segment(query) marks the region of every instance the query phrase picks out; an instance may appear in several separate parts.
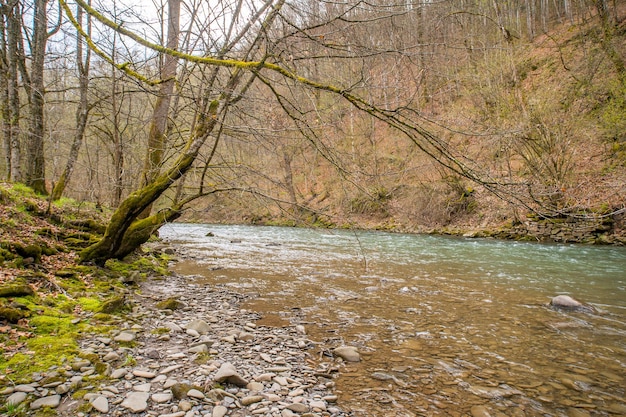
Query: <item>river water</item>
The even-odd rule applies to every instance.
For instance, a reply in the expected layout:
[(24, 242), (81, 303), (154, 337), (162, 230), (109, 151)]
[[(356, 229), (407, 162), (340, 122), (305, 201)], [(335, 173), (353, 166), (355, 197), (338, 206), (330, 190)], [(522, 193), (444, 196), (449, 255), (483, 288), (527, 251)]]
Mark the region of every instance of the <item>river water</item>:
[[(181, 262), (174, 269), (209, 285), (224, 285), (252, 296), (243, 308), (258, 311), (263, 317), (258, 324), (273, 325), (304, 324), (311, 339), (320, 343), (314, 358), (328, 361), (323, 350), (344, 344), (357, 346), (364, 360), (344, 366), (336, 380), (340, 406), (358, 416), (568, 416), (626, 416), (626, 248), (564, 245), (552, 245), (373, 232), (246, 226), (171, 224), (160, 229), (161, 237), (172, 244), (183, 245), (192, 255), (192, 260)], [(546, 307), (552, 296), (565, 293), (596, 308), (593, 313), (556, 311)]]

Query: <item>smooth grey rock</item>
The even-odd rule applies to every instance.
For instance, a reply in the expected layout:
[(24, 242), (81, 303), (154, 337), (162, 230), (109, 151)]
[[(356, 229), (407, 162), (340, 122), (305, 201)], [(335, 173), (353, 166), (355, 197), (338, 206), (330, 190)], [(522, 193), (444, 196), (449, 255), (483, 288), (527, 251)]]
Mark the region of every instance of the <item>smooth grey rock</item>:
[(147, 402), (150, 396), (150, 394), (146, 392), (129, 392), (121, 405), (122, 407), (130, 410), (135, 413), (144, 412), (148, 407)]
[(69, 385), (65, 384), (58, 385), (60, 386), (55, 387), (55, 392), (60, 395), (66, 394), (66, 393), (70, 391), (70, 389)]
[(108, 413), (109, 409), (109, 404), (108, 399), (104, 396), (100, 396), (96, 397), (91, 403), (92, 407), (98, 411), (102, 413)]
[(287, 405), (287, 407), (286, 408), (297, 413), (303, 413), (308, 411), (309, 409), (309, 407), (304, 404), (300, 403), (294, 403)]
[(245, 406), (263, 401), (264, 397), (259, 395), (256, 395), (252, 396), (248, 396), (241, 399), (241, 404)]
[(144, 370), (137, 369), (132, 371), (133, 375), (134, 375), (137, 377), (145, 378), (147, 379), (151, 379), (156, 377), (156, 374), (152, 372)]
[(586, 305), (571, 297), (566, 295), (560, 295), (553, 297), (550, 303), (550, 306), (555, 309), (566, 310), (578, 311), (583, 312), (592, 313), (596, 310), (592, 306)]
[(44, 407), (48, 407), (55, 408), (59, 405), (61, 400), (61, 396), (57, 394), (57, 395), (48, 396), (40, 398), (34, 401), (30, 404), (30, 408), (34, 410)]
[(18, 405), (24, 401), (27, 397), (28, 394), (24, 392), (16, 392), (7, 398), (6, 403), (8, 405)]
[(581, 305), (583, 304), (569, 296), (565, 295), (560, 295), (553, 297), (550, 304), (553, 306), (558, 307), (562, 307), (573, 308), (583, 306)]
[(151, 400), (155, 402), (156, 403), (163, 403), (171, 401), (173, 397), (173, 394), (169, 393), (156, 393), (152, 395)]
[(206, 322), (205, 321), (200, 319), (196, 319), (188, 323), (185, 327), (188, 330), (193, 330), (199, 333), (200, 334), (207, 334), (211, 329), (210, 325)]
[(245, 387), (249, 382), (239, 375), (234, 366), (234, 365), (228, 362), (226, 362), (221, 365), (214, 378), (216, 382), (227, 382), (236, 385), (240, 387)]
[(205, 398), (205, 394), (200, 391), (196, 389), (192, 389), (187, 392), (187, 396), (193, 398), (199, 399), (203, 399)]
[(14, 387), (14, 391), (19, 392), (23, 392), (30, 393), (35, 391), (36, 389), (32, 385), (26, 384), (19, 384), (21, 385), (17, 385)]
[(126, 343), (134, 341), (136, 337), (135, 333), (131, 331), (122, 331), (118, 336), (114, 337), (114, 340), (118, 342), (126, 342)]
[(332, 351), (336, 356), (340, 357), (348, 362), (360, 362), (360, 355), (358, 351), (355, 347), (349, 346), (342, 346), (337, 348)]
[(110, 352), (104, 356), (103, 359), (104, 361), (109, 362), (114, 361), (120, 359), (120, 356), (115, 352)]
[(209, 350), (208, 346), (205, 344), (201, 344), (190, 348), (189, 349), (188, 351), (191, 353), (207, 353)]
[(113, 371), (110, 376), (113, 379), (119, 379), (124, 378), (127, 373), (128, 373), (128, 369), (124, 368), (120, 368)]
[(221, 405), (218, 405), (214, 407), (212, 412), (211, 417), (223, 417), (227, 414), (228, 410), (227, 408)]

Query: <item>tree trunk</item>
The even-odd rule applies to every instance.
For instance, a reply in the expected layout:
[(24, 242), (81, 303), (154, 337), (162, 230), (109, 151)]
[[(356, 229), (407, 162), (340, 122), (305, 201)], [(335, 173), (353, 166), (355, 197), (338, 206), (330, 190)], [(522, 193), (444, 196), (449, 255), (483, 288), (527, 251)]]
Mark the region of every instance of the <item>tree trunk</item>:
[[(111, 218), (104, 236), (100, 241), (82, 251), (79, 256), (82, 263), (91, 261), (102, 265), (107, 259), (118, 257), (128, 252), (129, 241), (125, 243), (126, 234), (141, 213), (177, 180), (190, 169), (198, 154), (200, 149), (217, 123), (217, 114), (219, 101), (215, 100), (210, 104), (209, 108), (201, 113), (195, 129), (184, 151), (171, 168), (159, 175), (149, 184), (130, 194), (119, 206)], [(150, 234), (144, 232), (139, 239), (134, 236), (132, 245), (134, 249), (147, 240)], [(137, 231), (141, 230), (145, 231), (150, 229), (143, 226), (147, 223), (137, 223), (132, 230)], [(150, 221), (158, 220), (158, 217), (153, 217)], [(148, 221), (145, 219), (138, 222)]]
[[(82, 145), (87, 123), (89, 111), (88, 102), (89, 72), (90, 62), (90, 50), (87, 48), (83, 54), (83, 40), (77, 35), (77, 48), (76, 52), (77, 64), (79, 75), (79, 101), (76, 113), (76, 129), (65, 168), (52, 191), (51, 197), (53, 201), (60, 199), (71, 177), (79, 151)], [(78, 21), (82, 23), (82, 9), (78, 6), (77, 17)], [(91, 32), (90, 16), (87, 16), (87, 33)]]
[(32, 48), (30, 88), (30, 103), (29, 128), (27, 146), (27, 169), (26, 182), (36, 193), (47, 194), (45, 179), (44, 136), (44, 62), (47, 38), (47, 17), (46, 12), (47, 0), (36, 0), (34, 14)]
[(7, 150), (6, 158), (7, 168), (7, 180), (17, 182), (22, 181), (21, 152), (21, 145), (19, 125), (20, 113), (20, 104), (18, 78), (18, 71), (19, 61), (18, 47), (21, 37), (21, 28), (19, 4), (17, 0), (3, 5), (3, 14), (5, 19), (6, 29), (6, 67), (3, 66), (3, 85), (5, 80), (6, 93), (2, 105), (4, 143)]
[[(155, 179), (158, 174), (162, 162), (167, 140), (166, 134), (169, 110), (175, 81), (178, 59), (172, 55), (166, 54), (163, 56), (164, 61), (161, 71), (160, 78), (165, 81), (161, 84), (150, 125), (148, 141), (148, 148), (143, 170), (143, 181), (142, 186), (145, 186)], [(178, 48), (178, 43), (180, 28), (180, 8), (181, 0), (168, 0), (168, 31), (167, 48), (174, 50)], [(149, 217), (151, 206), (150, 204), (140, 216), (143, 218)]]

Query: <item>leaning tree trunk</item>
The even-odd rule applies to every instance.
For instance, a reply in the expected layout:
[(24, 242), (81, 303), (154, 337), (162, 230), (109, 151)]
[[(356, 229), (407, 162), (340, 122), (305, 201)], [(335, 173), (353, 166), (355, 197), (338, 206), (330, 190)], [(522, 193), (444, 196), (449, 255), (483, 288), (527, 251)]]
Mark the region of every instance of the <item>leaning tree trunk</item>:
[[(103, 238), (96, 243), (83, 250), (80, 255), (80, 262), (93, 262), (97, 264), (102, 264), (110, 258), (119, 258), (138, 247), (149, 238), (150, 233), (142, 233), (140, 239), (134, 237), (131, 245), (130, 239), (126, 239), (126, 234), (132, 226), (134, 231), (146, 230), (145, 223), (134, 224), (139, 215), (176, 181), (191, 168), (202, 146), (217, 123), (217, 112), (219, 104), (219, 100), (213, 100), (207, 110), (200, 115), (193, 134), (189, 140), (184, 151), (171, 168), (156, 177), (152, 182), (132, 193), (120, 204), (111, 218)], [(154, 221), (160, 218), (154, 217), (138, 221)]]

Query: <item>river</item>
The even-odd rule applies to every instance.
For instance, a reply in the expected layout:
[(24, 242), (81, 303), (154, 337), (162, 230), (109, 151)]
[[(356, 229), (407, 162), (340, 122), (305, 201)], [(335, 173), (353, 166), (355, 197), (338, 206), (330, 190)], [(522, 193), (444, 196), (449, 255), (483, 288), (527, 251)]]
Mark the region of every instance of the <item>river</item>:
[[(357, 346), (364, 360), (344, 365), (336, 381), (340, 406), (358, 416), (370, 417), (449, 416), (626, 416), (626, 247), (554, 245), (375, 232), (250, 226), (170, 224), (160, 230), (161, 237), (171, 244), (182, 245), (193, 255), (191, 260), (178, 263), (174, 269), (209, 285), (224, 285), (251, 296), (243, 308), (257, 311), (263, 316), (258, 325), (304, 324), (311, 339), (320, 343), (315, 359), (328, 360), (323, 350), (344, 344)], [(596, 308), (594, 313), (554, 311), (547, 306), (552, 296), (565, 293)]]

